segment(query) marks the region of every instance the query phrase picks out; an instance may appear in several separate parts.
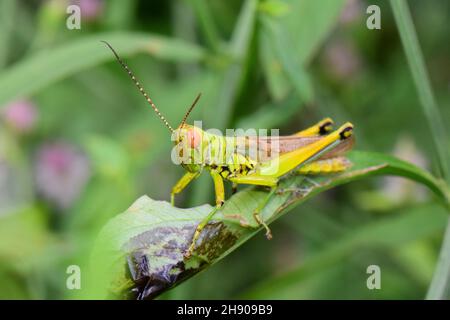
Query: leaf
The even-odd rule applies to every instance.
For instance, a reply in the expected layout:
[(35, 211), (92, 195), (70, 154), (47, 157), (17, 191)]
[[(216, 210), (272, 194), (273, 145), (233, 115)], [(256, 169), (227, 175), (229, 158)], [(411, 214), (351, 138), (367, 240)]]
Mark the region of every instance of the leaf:
[(200, 29), (204, 36), (206, 41), (211, 48), (216, 51), (219, 51), (221, 43), (221, 41), (219, 33), (214, 16), (211, 11), (210, 4), (207, 2), (199, 0), (190, 0), (189, 2), (193, 9), (197, 18)]
[(17, 3), (14, 1), (1, 1), (0, 6), (1, 10), (0, 11), (0, 69), (3, 69), (7, 62), (9, 53), (9, 47), (12, 37), (15, 23), (14, 19), (15, 13), (17, 9)]
[(0, 216), (0, 261), (18, 265), (22, 269), (27, 267), (26, 262), (42, 255), (49, 245), (53, 243), (54, 239), (53, 235), (47, 231), (47, 224), (45, 220), (45, 216), (42, 211), (35, 207), (25, 207), (14, 212)]
[(44, 50), (25, 60), (5, 70), (0, 77), (0, 106), (19, 97), (31, 95), (57, 81), (94, 66), (114, 59), (112, 53), (99, 41), (106, 40), (116, 48), (123, 57), (141, 52), (146, 52), (157, 58), (172, 61), (192, 62), (201, 60), (206, 57), (203, 48), (178, 40), (161, 36), (136, 33), (102, 33), (80, 39), (50, 50)]
[(340, 13), (345, 4), (345, 0), (327, 0), (321, 1), (295, 0), (287, 0), (291, 7), (290, 14), (283, 19), (283, 23), (290, 35), (292, 42), (296, 49), (295, 51), (299, 57), (299, 61), (303, 64), (309, 62), (329, 34), (336, 23)]
[[(95, 298), (105, 297), (108, 291), (126, 298), (154, 298), (164, 291), (177, 285), (191, 276), (222, 259), (259, 231), (258, 225), (254, 220), (252, 214), (255, 209), (267, 196), (267, 191), (261, 188), (248, 188), (231, 197), (208, 225), (202, 233), (193, 256), (187, 260), (183, 258), (183, 254), (189, 245), (197, 225), (213, 208), (209, 205), (186, 209), (175, 208), (166, 202), (153, 200), (146, 196), (141, 197), (128, 210), (114, 218), (106, 225), (100, 234), (94, 250), (92, 265), (93, 279), (97, 280), (92, 286), (95, 290)], [(369, 176), (389, 174), (406, 177), (426, 185), (443, 201), (448, 202), (448, 192), (443, 185), (428, 173), (408, 163), (386, 155), (364, 152), (352, 152), (347, 156), (354, 164), (352, 168), (342, 174), (316, 177), (307, 179), (303, 176), (295, 176), (282, 181), (281, 188), (298, 188), (296, 192), (285, 192), (272, 197), (261, 213), (265, 221), (269, 223), (286, 213), (289, 209), (313, 196), (333, 187)]]
[(251, 39), (253, 35), (255, 27), (256, 7), (256, 0), (246, 0), (243, 4), (229, 44), (228, 45), (228, 50), (233, 59), (224, 71), (221, 90), (217, 99), (217, 107), (208, 113), (208, 123), (211, 123), (211, 127), (220, 128), (224, 128), (229, 121), (232, 114), (232, 109), (236, 101), (237, 96), (242, 83), (242, 79), (245, 73), (245, 58), (248, 53)]
[[(271, 13), (263, 15), (262, 23), (263, 27), (260, 33), (260, 52), (263, 68), (271, 94), (277, 100), (282, 99), (289, 91), (291, 85), (301, 93), (303, 98), (307, 101), (311, 99), (311, 85), (304, 68), (309, 62), (332, 29), (344, 4), (343, 0), (310, 1), (302, 0), (279, 1), (281, 5), (288, 6), (290, 10), (285, 10), (286, 14), (275, 15)], [(263, 13), (267, 11), (262, 7)]]
[[(286, 79), (294, 88), (303, 101), (307, 103), (311, 102), (313, 95), (311, 81), (306, 71), (299, 62), (298, 64), (295, 54), (290, 50), (286, 50), (289, 46), (290, 43), (285, 35), (286, 34), (279, 25), (268, 19), (263, 17), (261, 18), (262, 24), (261, 43), (265, 48), (262, 54), (262, 59), (268, 64), (272, 64), (275, 68), (273, 77), (268, 77), (269, 85), (272, 85), (274, 90), (284, 90), (288, 88), (283, 84), (284, 80), (275, 78), (276, 74), (284, 75)], [(274, 57), (270, 57), (273, 53)], [(278, 94), (281, 96), (285, 94)]]

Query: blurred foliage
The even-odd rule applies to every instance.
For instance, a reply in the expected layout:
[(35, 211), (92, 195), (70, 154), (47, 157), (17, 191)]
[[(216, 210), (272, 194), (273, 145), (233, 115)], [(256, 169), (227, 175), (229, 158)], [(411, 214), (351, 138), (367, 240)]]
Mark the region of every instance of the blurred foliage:
[[(168, 200), (171, 187), (184, 171), (170, 162), (171, 137), (100, 40), (108, 40), (125, 59), (170, 123), (176, 124), (199, 91), (204, 95), (190, 118), (203, 120), (204, 126), (222, 129), (229, 127), (279, 128), (282, 134), (294, 132), (326, 116), (356, 124), (357, 149), (389, 153), (433, 171), (436, 167), (431, 133), (424, 117), (389, 4), (385, 1), (231, 0), (175, 0), (171, 1), (117, 0), (66, 0), (30, 1), (0, 0), (0, 298), (69, 298), (81, 295), (66, 288), (66, 270), (69, 265), (80, 265), (83, 274), (99, 229), (144, 193), (155, 199)], [(430, 283), (446, 222), (445, 212), (434, 196), (416, 184), (396, 178), (379, 178), (360, 181), (322, 193), (272, 224), (274, 240), (266, 241), (261, 234), (253, 238), (223, 261), (165, 294), (164, 298), (369, 298), (384, 299), (423, 298)], [(413, 0), (410, 7), (438, 106), (449, 105), (449, 2), (440, 0), (426, 1)], [(177, 206), (185, 207), (212, 202), (212, 184), (205, 175), (185, 190), (177, 200)], [(366, 267), (374, 263), (382, 268), (382, 291), (366, 289)], [(66, 8), (73, 2), (82, 7), (81, 30), (66, 29)], [(365, 10), (370, 3), (381, 7), (382, 30), (367, 30)], [(441, 108), (443, 124), (450, 122), (449, 108)], [(445, 149), (450, 147), (448, 137), (438, 137)]]

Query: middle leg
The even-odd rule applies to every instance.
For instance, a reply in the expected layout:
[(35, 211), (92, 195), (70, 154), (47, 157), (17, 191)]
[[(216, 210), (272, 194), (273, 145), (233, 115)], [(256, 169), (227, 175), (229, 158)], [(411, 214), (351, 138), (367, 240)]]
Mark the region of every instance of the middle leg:
[(215, 188), (216, 200), (216, 205), (212, 211), (199, 223), (195, 231), (190, 245), (185, 255), (186, 258), (189, 258), (192, 254), (195, 248), (196, 243), (201, 233), (205, 227), (215, 214), (222, 206), (224, 202), (225, 194), (223, 180), (219, 173), (215, 171), (211, 171), (211, 175), (213, 179)]

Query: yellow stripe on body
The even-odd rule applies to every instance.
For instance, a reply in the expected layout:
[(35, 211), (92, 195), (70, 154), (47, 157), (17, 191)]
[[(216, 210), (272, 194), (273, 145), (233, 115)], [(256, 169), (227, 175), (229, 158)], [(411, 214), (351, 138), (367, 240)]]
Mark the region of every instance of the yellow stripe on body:
[(328, 159), (315, 161), (310, 163), (306, 164), (297, 170), (298, 173), (303, 174), (311, 174), (334, 173), (341, 172), (347, 169), (352, 165), (350, 161), (344, 157), (337, 157)]

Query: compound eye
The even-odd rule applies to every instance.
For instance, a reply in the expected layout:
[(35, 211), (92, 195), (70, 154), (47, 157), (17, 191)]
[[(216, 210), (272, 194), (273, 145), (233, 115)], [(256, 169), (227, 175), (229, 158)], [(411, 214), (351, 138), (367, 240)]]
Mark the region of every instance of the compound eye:
[(200, 144), (201, 140), (201, 136), (199, 132), (196, 132), (198, 131), (194, 129), (190, 129), (187, 133), (187, 139), (190, 147), (193, 148), (197, 148)]

